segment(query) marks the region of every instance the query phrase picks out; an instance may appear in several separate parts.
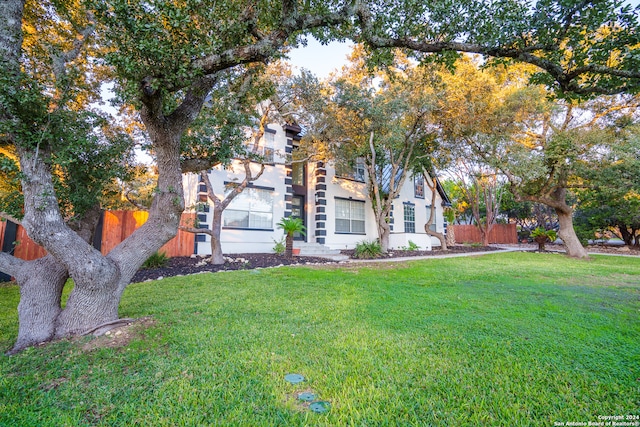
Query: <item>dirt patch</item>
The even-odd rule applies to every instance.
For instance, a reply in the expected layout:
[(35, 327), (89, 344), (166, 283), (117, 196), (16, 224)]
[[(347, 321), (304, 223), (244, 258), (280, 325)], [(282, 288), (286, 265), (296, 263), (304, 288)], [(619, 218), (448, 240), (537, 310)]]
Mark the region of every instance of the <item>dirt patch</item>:
[(131, 321), (124, 325), (116, 327), (107, 331), (102, 335), (94, 337), (89, 341), (85, 343), (81, 346), (81, 350), (87, 352), (99, 348), (117, 348), (127, 346), (131, 340), (144, 337), (144, 331), (148, 328), (157, 324), (156, 320), (150, 317), (144, 317)]

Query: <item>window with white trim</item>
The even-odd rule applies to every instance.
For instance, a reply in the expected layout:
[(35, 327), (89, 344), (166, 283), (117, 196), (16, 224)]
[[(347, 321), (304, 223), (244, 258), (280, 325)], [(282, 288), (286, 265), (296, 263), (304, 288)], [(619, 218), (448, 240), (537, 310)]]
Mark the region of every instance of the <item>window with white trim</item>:
[(423, 175), (415, 175), (414, 178), (414, 194), (416, 198), (419, 198), (424, 199), (425, 195), (424, 194), (424, 179)]
[(340, 161), (335, 164), (335, 171), (336, 177), (349, 179), (361, 182), (365, 182), (365, 166), (364, 159), (359, 158), (354, 161)]
[(273, 204), (274, 202), (273, 191), (265, 189), (255, 188), (245, 188), (229, 205), (225, 210), (223, 216), (223, 226), (231, 228), (268, 229), (273, 229)]
[(411, 204), (404, 204), (404, 229), (405, 233), (415, 233), (415, 205)]
[(264, 158), (265, 163), (274, 163), (274, 155), (275, 133), (265, 132), (262, 143), (262, 152), (260, 153)]
[(336, 220), (335, 227), (336, 233), (365, 234), (365, 203), (366, 202), (335, 198), (335, 216)]
[(274, 155), (275, 151), (274, 147), (275, 141), (275, 133), (265, 131), (262, 138), (256, 144), (254, 140), (249, 140), (245, 142), (245, 148), (248, 153), (261, 156), (264, 163), (274, 163)]

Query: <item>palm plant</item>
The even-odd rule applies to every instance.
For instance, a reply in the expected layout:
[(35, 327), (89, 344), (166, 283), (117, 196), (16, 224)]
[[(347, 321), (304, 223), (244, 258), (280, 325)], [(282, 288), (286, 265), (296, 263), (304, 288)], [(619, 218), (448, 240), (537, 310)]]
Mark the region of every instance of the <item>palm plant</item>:
[(282, 229), (285, 233), (286, 238), (285, 243), (285, 256), (290, 259), (293, 255), (293, 238), (295, 233), (299, 233), (304, 236), (306, 227), (305, 227), (301, 218), (297, 217), (287, 217), (281, 219), (277, 226)]
[(537, 244), (538, 242), (538, 251), (545, 251), (545, 243), (555, 241), (557, 237), (557, 234), (555, 230), (546, 230), (542, 227), (538, 227), (532, 231), (530, 235)]

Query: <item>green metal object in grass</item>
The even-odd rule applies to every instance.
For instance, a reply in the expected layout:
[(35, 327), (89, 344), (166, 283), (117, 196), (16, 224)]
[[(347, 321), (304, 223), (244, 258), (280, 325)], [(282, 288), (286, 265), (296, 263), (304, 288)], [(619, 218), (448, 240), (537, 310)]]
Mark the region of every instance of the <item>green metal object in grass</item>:
[(330, 403), (325, 401), (317, 401), (310, 404), (310, 410), (316, 413), (325, 413), (329, 411), (330, 407)]
[(317, 395), (311, 392), (303, 392), (298, 395), (298, 399), (306, 402), (310, 402), (315, 400), (317, 396)]
[(302, 375), (298, 374), (288, 374), (286, 375), (285, 376), (285, 380), (292, 384), (297, 384), (302, 382), (303, 380), (304, 382), (304, 378)]

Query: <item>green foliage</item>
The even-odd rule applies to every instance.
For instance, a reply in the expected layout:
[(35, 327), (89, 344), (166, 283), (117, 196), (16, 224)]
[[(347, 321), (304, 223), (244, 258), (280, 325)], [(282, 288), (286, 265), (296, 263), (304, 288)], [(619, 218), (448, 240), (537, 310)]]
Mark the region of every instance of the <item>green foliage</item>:
[(556, 240), (557, 238), (557, 234), (555, 230), (545, 230), (545, 229), (541, 227), (537, 227), (537, 228), (533, 230), (530, 234), (531, 237), (535, 239), (539, 238), (552, 242)]
[(94, 79), (106, 77), (103, 67), (83, 56), (91, 49), (93, 40), (85, 40), (84, 49), (72, 63), (64, 64), (64, 74), (57, 66), (55, 57), (78, 42), (78, 31), (88, 24), (87, 15), (80, 5), (71, 6), (63, 2), (53, 4), (46, 0), (42, 2), (27, 2), (25, 9), (22, 73), (11, 73), (9, 67), (0, 69), (0, 102), (4, 116), (0, 123), (0, 134), (11, 137), (2, 140), (0, 176), (11, 189), (0, 193), (0, 207), (18, 217), (22, 216), (22, 194), (18, 179), (24, 177), (16, 175), (17, 167), (9, 167), (10, 162), (17, 164), (17, 147), (27, 150), (23, 160), (35, 158), (46, 163), (51, 171), (62, 216), (68, 219), (78, 218), (98, 204), (106, 188), (116, 179), (127, 179), (129, 162), (132, 156), (133, 142), (123, 130), (109, 121), (107, 116), (90, 110), (89, 103), (99, 98), (99, 88)]
[[(343, 268), (284, 268), (195, 275), (130, 285), (124, 295), (120, 315), (133, 318), (152, 317), (154, 323), (143, 329), (136, 323), (127, 329), (131, 340), (123, 347), (114, 347), (119, 337), (87, 337), (34, 347), (12, 357), (0, 356), (0, 425), (15, 426), (101, 426), (166, 425), (291, 426), (398, 425), (539, 426), (554, 424), (548, 420), (596, 420), (593, 414), (624, 414), (637, 408), (637, 379), (628, 356), (637, 354), (640, 340), (640, 263), (634, 258), (594, 256), (588, 263), (551, 254), (514, 253), (402, 263), (389, 268), (354, 265)], [(18, 331), (16, 311), (20, 290), (16, 285), (0, 285), (0, 349), (9, 349)], [(311, 390), (332, 403), (329, 413), (315, 415), (296, 402), (297, 393)], [(307, 380), (295, 387), (282, 379), (289, 373), (301, 373)], [(536, 411), (522, 410), (523, 405), (535, 405)]]
[(296, 233), (301, 233), (299, 234), (305, 235), (305, 231), (306, 227), (305, 227), (301, 218), (295, 217), (286, 217), (281, 219), (277, 224), (278, 228), (283, 230), (287, 236), (292, 236)]
[(556, 231), (552, 229), (550, 230), (546, 230), (542, 227), (538, 227), (532, 231), (531, 230), (530, 237), (539, 245), (539, 251), (545, 251), (545, 243), (549, 242), (553, 242), (557, 239), (557, 235)]
[(634, 124), (630, 117), (622, 116), (609, 129), (609, 135), (604, 135), (601, 139), (600, 156), (579, 164), (578, 169), (581, 179), (580, 185), (574, 190), (578, 203), (575, 220), (577, 226), (583, 234), (583, 240), (594, 237), (595, 233), (610, 230), (624, 240), (627, 245), (635, 244), (634, 239), (640, 236), (640, 155), (640, 125)]
[(168, 263), (169, 259), (164, 252), (156, 252), (150, 257), (145, 261), (141, 267), (143, 269), (150, 269), (164, 267)]
[(295, 234), (297, 233), (304, 236), (306, 227), (305, 227), (301, 218), (295, 217), (289, 216), (291, 217), (285, 217), (281, 219), (277, 226), (285, 232), (285, 255), (287, 258), (291, 258), (293, 254), (293, 239)]
[(411, 251), (416, 251), (422, 249), (417, 244), (410, 240), (408, 242), (408, 246), (399, 248), (402, 250)]
[[(117, 127), (109, 124), (106, 118), (90, 111), (76, 111), (65, 109), (46, 110), (46, 106), (52, 101), (46, 96), (26, 89), (21, 95), (17, 96), (7, 105), (16, 120), (2, 122), (1, 130), (17, 137), (16, 143), (31, 150), (34, 156), (37, 154), (50, 165), (60, 207), (64, 217), (69, 218), (80, 216), (89, 209), (98, 204), (108, 186), (116, 179), (128, 179), (133, 152), (133, 142), (128, 135)], [(7, 147), (5, 152), (0, 154), (0, 175), (4, 181), (2, 193), (0, 197), (0, 206), (16, 216), (22, 216), (22, 200), (17, 161), (5, 153), (14, 153), (15, 147)], [(24, 81), (30, 78), (23, 74)]]
[(443, 215), (448, 224), (453, 224), (455, 221), (456, 215), (456, 211), (453, 207), (449, 206), (448, 206), (443, 209)]
[(286, 249), (285, 242), (285, 237), (284, 237), (278, 241), (274, 239), (273, 238), (274, 243), (273, 252), (279, 255), (283, 255), (284, 254)]
[(381, 245), (377, 239), (373, 241), (362, 241), (357, 243), (355, 248), (354, 257), (360, 259), (371, 259), (379, 257), (383, 254)]
[(0, 148), (0, 212), (8, 213), (17, 218), (22, 217), (22, 210), (23, 202), (20, 179), (20, 171), (18, 163), (13, 156), (10, 157), (1, 152)]

